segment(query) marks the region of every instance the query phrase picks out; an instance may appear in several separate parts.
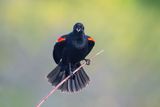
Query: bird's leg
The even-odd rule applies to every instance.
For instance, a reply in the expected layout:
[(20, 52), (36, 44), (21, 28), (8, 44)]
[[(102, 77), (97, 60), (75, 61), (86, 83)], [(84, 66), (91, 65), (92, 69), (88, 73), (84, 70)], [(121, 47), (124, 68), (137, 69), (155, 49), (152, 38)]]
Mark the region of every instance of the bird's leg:
[(71, 63), (69, 63), (69, 75), (71, 75), (71, 78), (74, 79), (74, 77), (73, 72), (71, 67)]
[(90, 65), (91, 61), (90, 59), (84, 59), (84, 60), (86, 63), (86, 65)]
[(72, 75), (73, 75), (73, 73), (71, 67), (71, 63), (69, 63), (69, 74)]

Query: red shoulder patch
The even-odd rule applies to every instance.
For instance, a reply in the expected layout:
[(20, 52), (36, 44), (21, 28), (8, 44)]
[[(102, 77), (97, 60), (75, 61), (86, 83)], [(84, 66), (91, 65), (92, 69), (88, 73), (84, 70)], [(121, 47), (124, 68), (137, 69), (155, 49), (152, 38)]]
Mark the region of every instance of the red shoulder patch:
[(57, 42), (60, 42), (65, 41), (65, 38), (61, 37), (59, 38), (58, 38)]
[(88, 40), (91, 41), (95, 42), (95, 40), (93, 38), (89, 37), (88, 36)]

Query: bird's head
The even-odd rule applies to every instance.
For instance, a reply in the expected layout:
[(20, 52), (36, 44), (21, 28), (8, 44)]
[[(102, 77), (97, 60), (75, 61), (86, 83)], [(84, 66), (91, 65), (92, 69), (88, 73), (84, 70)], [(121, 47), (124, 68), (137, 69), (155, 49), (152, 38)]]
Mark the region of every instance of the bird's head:
[(82, 23), (76, 23), (73, 27), (73, 32), (80, 34), (83, 34), (84, 32), (84, 27)]

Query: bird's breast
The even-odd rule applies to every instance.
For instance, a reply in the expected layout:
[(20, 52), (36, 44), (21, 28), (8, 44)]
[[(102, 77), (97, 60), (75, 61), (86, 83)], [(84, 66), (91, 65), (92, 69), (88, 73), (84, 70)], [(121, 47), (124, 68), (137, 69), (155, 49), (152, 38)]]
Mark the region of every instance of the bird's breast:
[(78, 49), (78, 50), (81, 49), (86, 48), (87, 43), (87, 39), (86, 41), (84, 38), (82, 39), (73, 40), (72, 43), (73, 48)]
[(86, 54), (85, 53), (87, 52), (88, 48), (88, 44), (87, 40), (83, 38), (84, 39), (72, 39), (68, 40), (67, 46), (66, 46), (64, 54), (66, 54), (67, 58), (72, 62), (78, 62), (83, 59), (84, 59), (84, 58)]

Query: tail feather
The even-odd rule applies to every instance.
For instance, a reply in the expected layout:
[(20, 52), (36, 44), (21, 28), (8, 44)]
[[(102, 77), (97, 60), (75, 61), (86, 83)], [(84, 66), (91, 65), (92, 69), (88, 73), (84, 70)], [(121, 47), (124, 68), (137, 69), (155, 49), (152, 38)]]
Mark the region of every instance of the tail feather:
[[(49, 82), (52, 83), (53, 86), (55, 83), (57, 81), (55, 81), (57, 77), (58, 75), (59, 77), (59, 73), (61, 72), (59, 72), (61, 68), (59, 67), (61, 66), (57, 66), (55, 69), (50, 72), (47, 76)], [(53, 83), (54, 83), (54, 84), (53, 84)]]
[(84, 84), (86, 83), (86, 81), (85, 79), (82, 78), (84, 78), (81, 72), (80, 71), (79, 75), (83, 85), (82, 85), (84, 88)]
[(87, 74), (86, 75), (86, 71), (85, 73), (83, 67), (81, 71), (82, 72), (80, 72), (82, 76), (83, 77), (85, 82), (88, 83), (89, 82), (89, 78)]
[[(60, 78), (59, 76), (60, 80), (59, 78), (60, 82), (59, 80), (58, 83), (55, 85), (59, 85), (57, 84), (62, 81), (64, 79), (65, 79), (66, 76), (64, 72), (63, 73), (63, 74)], [(66, 82), (68, 81), (64, 82), (59, 88), (60, 89), (62, 89), (62, 92), (64, 88), (62, 88), (66, 86)], [(57, 78), (58, 78), (58, 77), (57, 76)]]
[[(88, 76), (85, 72), (83, 68), (80, 69), (80, 70), (73, 75), (74, 76), (70, 78), (59, 87), (58, 89), (62, 91), (71, 92), (75, 92), (80, 90), (86, 86), (89, 82), (90, 80)], [(68, 68), (68, 66), (69, 65), (64, 65), (67, 66), (67, 67), (65, 67), (60, 64), (58, 66), (47, 75), (48, 81), (54, 86), (58, 85), (58, 83), (59, 83), (68, 76), (70, 72)], [(77, 65), (72, 65), (72, 72), (77, 68), (80, 66), (80, 62), (77, 67)]]
[(78, 91), (78, 89), (81, 89), (80, 85), (78, 81), (77, 74), (75, 77), (75, 83), (76, 91)]
[(73, 92), (74, 90), (74, 80), (73, 79), (69, 79), (70, 85), (70, 91)]
[(68, 86), (69, 82), (67, 81), (63, 84), (62, 88), (59, 88), (63, 91), (69, 91), (69, 87)]
[(82, 80), (81, 79), (79, 74), (78, 73), (77, 78), (78, 82), (81, 89), (84, 87), (83, 84)]

